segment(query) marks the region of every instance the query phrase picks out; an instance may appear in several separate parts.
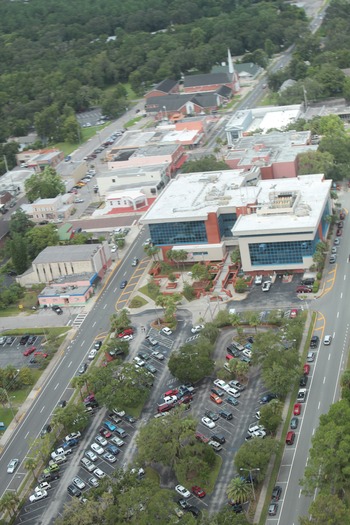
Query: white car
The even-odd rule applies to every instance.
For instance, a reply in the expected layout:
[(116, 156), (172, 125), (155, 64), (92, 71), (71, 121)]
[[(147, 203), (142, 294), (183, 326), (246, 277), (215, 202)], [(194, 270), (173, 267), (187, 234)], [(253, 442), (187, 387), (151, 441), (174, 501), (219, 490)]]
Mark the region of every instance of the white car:
[(256, 275), (254, 281), (255, 284), (257, 285), (261, 285), (262, 283), (262, 275)]
[(78, 432), (74, 432), (69, 434), (65, 437), (65, 441), (67, 442), (71, 440), (72, 439), (79, 439), (81, 438), (81, 434), (78, 430)]
[(196, 325), (192, 327), (191, 330), (192, 333), (195, 334), (201, 331), (204, 327), (204, 325)]
[(92, 477), (88, 479), (88, 483), (93, 487), (97, 487), (99, 486), (99, 482), (97, 478), (93, 476)]
[(330, 345), (332, 340), (332, 336), (330, 335), (326, 335), (324, 338), (323, 344), (326, 345)]
[(108, 442), (107, 439), (100, 435), (97, 435), (95, 438), (95, 442), (102, 446), (103, 447), (107, 446)]
[(136, 356), (135, 358), (134, 356), (134, 361), (136, 364), (137, 365), (141, 367), (145, 365), (145, 362), (140, 358)]
[(104, 452), (104, 448), (100, 446), (100, 445), (96, 443), (92, 443), (90, 446), (91, 449), (99, 455), (102, 455)]
[(155, 351), (153, 351), (151, 355), (158, 360), (164, 360), (164, 355), (162, 353)]
[(176, 402), (178, 399), (176, 395), (172, 395), (168, 396), (165, 396), (164, 399), (164, 403), (169, 403), (167, 404), (171, 403)]
[(112, 245), (111, 248), (111, 253), (115, 253), (117, 251), (117, 247), (114, 245)]
[(85, 482), (79, 477), (77, 476), (73, 478), (72, 482), (77, 488), (81, 490), (85, 488), (86, 486)]
[(131, 334), (127, 335), (126, 335), (121, 338), (124, 341), (129, 341), (133, 339), (133, 335)]
[(104, 478), (106, 475), (106, 473), (100, 469), (98, 468), (93, 471), (94, 476), (95, 476), (100, 479)]
[(242, 353), (247, 357), (250, 358), (252, 357), (252, 351), (249, 349), (245, 348)]
[(84, 455), (86, 456), (84, 457), (87, 457), (90, 461), (95, 462), (97, 461), (98, 457), (95, 453), (90, 450), (87, 450)]
[(36, 488), (35, 486), (34, 492), (40, 492), (44, 490), (47, 490), (51, 488), (51, 484), (47, 482), (41, 482)]
[(48, 492), (45, 490), (40, 491), (36, 492), (29, 497), (29, 501), (31, 502), (35, 502), (45, 498), (48, 496)]
[(265, 432), (265, 428), (261, 425), (256, 425), (258, 424), (254, 423), (250, 425), (248, 429), (248, 433), (249, 435), (253, 435), (256, 432), (261, 431)]
[(97, 354), (97, 350), (96, 349), (92, 349), (89, 354), (88, 357), (89, 360), (93, 360)]
[(10, 461), (7, 467), (7, 473), (12, 474), (13, 474), (17, 467), (19, 462), (19, 460), (15, 458)]
[(186, 499), (190, 497), (191, 495), (191, 494), (185, 487), (181, 485), (177, 485), (175, 488), (175, 491), (181, 496)]
[(214, 380), (214, 385), (215, 385), (220, 388), (220, 389), (225, 390), (228, 388), (228, 384), (224, 381), (219, 379), (215, 379), (217, 380)]
[(74, 199), (74, 203), (83, 203), (84, 201), (84, 199), (78, 198), (76, 199)]
[(262, 285), (262, 290), (263, 292), (267, 292), (269, 291), (272, 284), (272, 281), (265, 281)]
[(119, 447), (123, 446), (125, 443), (122, 439), (116, 436), (115, 436), (109, 441), (112, 443), (118, 446)]
[(226, 389), (226, 392), (230, 395), (236, 398), (240, 397), (240, 393), (237, 389), (233, 388), (228, 385)]
[(202, 417), (201, 421), (206, 427), (211, 428), (209, 429), (215, 428), (216, 424), (210, 418), (206, 417)]
[(169, 329), (171, 328), (165, 327), (163, 328), (162, 328), (161, 332), (166, 335), (171, 335), (173, 333), (172, 330)]

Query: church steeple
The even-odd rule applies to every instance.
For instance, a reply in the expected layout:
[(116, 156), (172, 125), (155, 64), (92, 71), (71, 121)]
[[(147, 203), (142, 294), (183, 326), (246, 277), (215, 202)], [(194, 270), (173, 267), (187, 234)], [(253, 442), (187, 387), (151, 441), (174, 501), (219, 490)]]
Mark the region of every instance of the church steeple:
[(231, 76), (232, 88), (234, 93), (238, 92), (240, 89), (239, 77), (235, 70), (231, 54), (230, 49), (228, 49), (228, 71), (230, 78)]

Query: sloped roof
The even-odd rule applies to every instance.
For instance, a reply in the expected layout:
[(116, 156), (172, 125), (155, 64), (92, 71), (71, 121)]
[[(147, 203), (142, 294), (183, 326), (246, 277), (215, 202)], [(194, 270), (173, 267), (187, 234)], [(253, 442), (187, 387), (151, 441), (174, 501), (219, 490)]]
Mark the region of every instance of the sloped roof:
[(192, 100), (193, 103), (198, 105), (203, 108), (207, 108), (215, 106), (219, 105), (218, 104), (217, 96), (216, 92), (209, 92), (207, 93), (200, 93), (195, 95)]
[(217, 94), (224, 97), (228, 97), (232, 96), (232, 92), (231, 88), (225, 85), (223, 85), (217, 90), (216, 91)]
[(230, 82), (230, 80), (227, 73), (223, 72), (218, 73), (213, 73), (193, 75), (189, 76), (185, 76), (184, 81), (184, 87), (197, 87), (218, 84), (225, 84)]
[(155, 90), (165, 92), (163, 93), (168, 93), (176, 86), (178, 82), (172, 79), (165, 79), (155, 86), (156, 87), (152, 90), (151, 91)]
[[(164, 106), (167, 109), (163, 111), (177, 111), (183, 107), (186, 102), (192, 99), (194, 95), (192, 94), (169, 94), (171, 95), (149, 97), (145, 105), (146, 111), (155, 111), (157, 108), (162, 110)], [(152, 108), (148, 106), (153, 106)]]

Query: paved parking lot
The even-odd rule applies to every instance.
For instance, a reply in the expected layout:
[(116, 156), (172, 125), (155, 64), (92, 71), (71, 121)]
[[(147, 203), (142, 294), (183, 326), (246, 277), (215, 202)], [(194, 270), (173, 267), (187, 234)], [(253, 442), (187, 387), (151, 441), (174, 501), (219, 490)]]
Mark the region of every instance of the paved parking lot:
[[(223, 435), (226, 440), (221, 450), (222, 467), (213, 493), (203, 499), (191, 496), (189, 503), (201, 509), (209, 507), (215, 513), (228, 503), (225, 489), (234, 475), (233, 458), (235, 453), (244, 442), (249, 424), (256, 422), (255, 414), (259, 407), (259, 399), (265, 392), (257, 367), (251, 367), (248, 384), (238, 399), (238, 406), (233, 406), (227, 403), (227, 395), (223, 395), (223, 402), (220, 407), (211, 401), (209, 397), (216, 374), (196, 385), (196, 392), (191, 403), (191, 414), (198, 419), (197, 431), (210, 438), (214, 433)], [(195, 341), (196, 337), (191, 332), (192, 322), (188, 319), (182, 319), (176, 332), (170, 336), (164, 335), (140, 322), (131, 341), (130, 360), (140, 352), (145, 352), (149, 354), (146, 364), (152, 364), (156, 369), (153, 389), (140, 420), (133, 424), (123, 420), (119, 424), (128, 434), (123, 440), (125, 444), (121, 446), (115, 463), (111, 464), (100, 456), (94, 464), (95, 468), (100, 468), (108, 476), (117, 468), (123, 467), (134, 459), (136, 449), (134, 440), (136, 428), (157, 414), (157, 404), (162, 402), (162, 394), (168, 389), (177, 387), (180, 383), (171, 376), (166, 365), (171, 351), (186, 342)], [(61, 510), (64, 503), (70, 500), (71, 496), (66, 491), (74, 476), (79, 476), (86, 485), (82, 492), (83, 497), (91, 488), (88, 480), (94, 475), (81, 466), (80, 461), (86, 450), (89, 450), (107, 415), (105, 409), (100, 409), (92, 420), (79, 445), (60, 468), (61, 479), (53, 482), (48, 498), (35, 503), (26, 503), (16, 523), (35, 525), (39, 520), (43, 523), (53, 523)], [(221, 331), (216, 347), (215, 358), (220, 368), (225, 360), (226, 347), (236, 335), (234, 328)], [(218, 412), (221, 407), (233, 414), (232, 420), (227, 420), (220, 417), (215, 422), (215, 429), (209, 429), (202, 424), (201, 419), (207, 410)], [(175, 487), (176, 481), (175, 479), (162, 479), (162, 485), (171, 488)], [(22, 360), (22, 352), (16, 345), (5, 350), (9, 353), (14, 349)], [(165, 356), (163, 360), (159, 360), (151, 354), (154, 350)], [(157, 345), (152, 346), (146, 338), (146, 334), (157, 341)], [(174, 502), (180, 498), (174, 490)]]
[[(19, 345), (21, 337), (14, 337), (13, 342), (12, 340), (11, 344), (6, 343), (0, 346), (0, 368), (4, 368), (11, 365), (18, 369), (29, 366), (30, 367), (39, 367), (38, 358), (35, 359), (33, 353), (25, 357), (23, 354), (30, 346), (35, 346), (37, 351), (43, 351), (43, 347), (41, 345), (43, 340), (43, 336), (38, 336), (33, 345)], [(37, 361), (35, 364), (34, 360)]]

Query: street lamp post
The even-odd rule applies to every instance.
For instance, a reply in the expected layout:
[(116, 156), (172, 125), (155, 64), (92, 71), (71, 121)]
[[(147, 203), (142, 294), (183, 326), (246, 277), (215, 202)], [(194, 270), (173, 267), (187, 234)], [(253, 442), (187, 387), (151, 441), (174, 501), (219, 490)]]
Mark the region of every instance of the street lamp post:
[(260, 468), (247, 469), (245, 468), (240, 468), (240, 471), (245, 471), (249, 472), (249, 476), (252, 487), (253, 497), (254, 501), (256, 499), (255, 494), (254, 483), (252, 475), (252, 471), (260, 471)]

